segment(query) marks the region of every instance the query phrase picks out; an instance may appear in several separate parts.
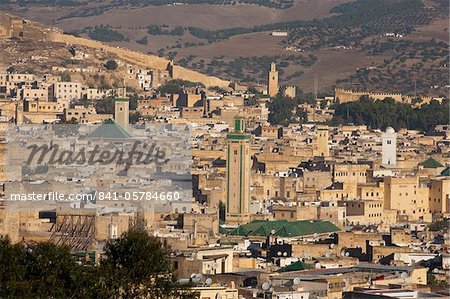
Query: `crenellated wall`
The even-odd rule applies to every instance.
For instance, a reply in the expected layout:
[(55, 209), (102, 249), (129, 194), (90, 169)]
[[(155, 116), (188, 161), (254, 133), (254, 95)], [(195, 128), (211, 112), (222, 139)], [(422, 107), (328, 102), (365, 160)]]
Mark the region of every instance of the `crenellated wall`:
[(335, 89), (335, 99), (340, 103), (344, 103), (348, 102), (357, 101), (363, 96), (368, 96), (373, 99), (376, 100), (384, 100), (384, 99), (389, 97), (394, 99), (395, 101), (400, 102), (405, 102), (404, 99), (403, 95), (400, 93), (381, 93), (362, 91), (355, 91), (344, 89), (337, 89), (339, 88)]

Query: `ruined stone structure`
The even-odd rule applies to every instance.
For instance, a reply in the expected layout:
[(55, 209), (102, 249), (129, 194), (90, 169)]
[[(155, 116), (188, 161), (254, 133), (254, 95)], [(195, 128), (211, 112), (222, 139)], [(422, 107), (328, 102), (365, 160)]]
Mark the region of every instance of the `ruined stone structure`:
[(45, 37), (47, 33), (46, 30), (44, 30), (36, 24), (30, 21), (20, 18), (11, 16), (7, 14), (0, 14), (0, 37), (13, 38), (23, 38), (21, 37), (27, 38), (40, 39)]
[(3, 37), (11, 37), (11, 29), (10, 22), (8, 19), (4, 18), (0, 18), (0, 36)]

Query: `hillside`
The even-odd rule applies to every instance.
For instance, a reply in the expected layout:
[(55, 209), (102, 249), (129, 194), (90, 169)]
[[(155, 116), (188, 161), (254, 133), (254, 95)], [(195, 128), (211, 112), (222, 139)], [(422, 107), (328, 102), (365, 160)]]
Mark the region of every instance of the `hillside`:
[[(81, 0), (59, 1), (53, 6), (47, 6), (48, 0), (32, 0), (18, 5), (13, 1), (2, 6), (4, 10), (34, 20), (38, 20), (78, 37), (95, 39), (112, 47), (107, 51), (139, 63), (158, 64), (157, 59), (130, 56), (127, 51), (114, 50), (118, 47), (165, 58), (161, 63), (165, 65), (169, 59), (175, 62), (176, 75), (209, 81), (198, 73), (233, 81), (266, 83), (268, 67), (273, 60), (277, 63), (281, 84), (297, 85), (302, 91), (331, 93), (334, 88), (358, 89), (376, 92), (399, 92), (410, 95), (440, 96), (448, 93), (448, 1), (436, 0), (267, 0), (218, 1), (214, 0), (183, 0), (175, 5), (167, 0), (104, 0), (85, 2)], [(288, 36), (273, 36), (273, 31), (282, 31)], [(61, 40), (80, 41), (71, 37), (55, 38)]]
[[(123, 62), (145, 68), (160, 70), (167, 70), (170, 61), (157, 56), (145, 54), (118, 47), (107, 45), (101, 42), (82, 37), (77, 37), (65, 34), (55, 28), (49, 28), (38, 23), (17, 18), (12, 15), (4, 13), (0, 13), (0, 46), (2, 50), (0, 56), (0, 67), (5, 68), (10, 65), (14, 65), (19, 67), (27, 61), (34, 60), (36, 61), (32, 64), (35, 72), (41, 72), (50, 71), (46, 68), (66, 66), (76, 61), (68, 61), (71, 57), (69, 51), (70, 47), (75, 47), (80, 51), (87, 54), (88, 58), (76, 62), (76, 68), (93, 68), (101, 69), (104, 62), (108, 59), (117, 59)], [(175, 65), (173, 68), (173, 77), (195, 82), (201, 82), (207, 86), (218, 86), (223, 87), (228, 86), (229, 82), (216, 77), (210, 76)], [(8, 28), (13, 31), (14, 22), (17, 22), (15, 29), (18, 32), (9, 32), (13, 39), (10, 39), (7, 33)], [(120, 77), (120, 73), (110, 75)], [(17, 29), (18, 23), (21, 28)]]

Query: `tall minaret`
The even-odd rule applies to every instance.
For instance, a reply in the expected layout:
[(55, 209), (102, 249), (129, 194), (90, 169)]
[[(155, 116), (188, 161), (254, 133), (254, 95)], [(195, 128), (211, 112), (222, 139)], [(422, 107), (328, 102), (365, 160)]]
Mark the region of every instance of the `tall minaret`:
[(129, 100), (126, 98), (116, 98), (114, 102), (115, 104), (115, 108), (114, 119), (116, 123), (120, 125), (123, 129), (127, 130), (128, 129), (129, 121)]
[(15, 124), (18, 125), (22, 125), (23, 123), (24, 118), (23, 117), (23, 108), (18, 104), (16, 104), (15, 111)]
[(226, 190), (226, 222), (230, 224), (239, 224), (248, 223), (250, 219), (249, 206), (250, 208), (250, 178), (251, 162), (250, 147), (251, 135), (245, 133), (245, 125), (244, 120), (239, 118), (235, 120), (235, 125), (234, 132), (227, 134), (227, 172), (226, 181), (227, 185)]
[(272, 61), (270, 70), (268, 74), (268, 95), (272, 97), (276, 95), (277, 94), (279, 89), (278, 82), (278, 72), (276, 69), (276, 65), (274, 61), (273, 63)]
[(385, 166), (396, 166), (397, 150), (397, 134), (393, 128), (391, 127), (387, 127), (385, 133), (382, 134), (382, 165)]
[(330, 129), (326, 126), (320, 126), (316, 128), (316, 134), (317, 151), (315, 155), (318, 156), (329, 157), (330, 155), (328, 140), (329, 138), (329, 133), (328, 129)]

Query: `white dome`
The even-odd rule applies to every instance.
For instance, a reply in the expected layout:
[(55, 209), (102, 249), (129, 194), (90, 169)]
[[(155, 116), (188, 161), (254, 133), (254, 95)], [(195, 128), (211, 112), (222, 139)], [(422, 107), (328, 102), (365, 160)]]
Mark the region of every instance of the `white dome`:
[(391, 127), (390, 126), (386, 128), (386, 133), (393, 134), (391, 133), (395, 133), (395, 130)]

